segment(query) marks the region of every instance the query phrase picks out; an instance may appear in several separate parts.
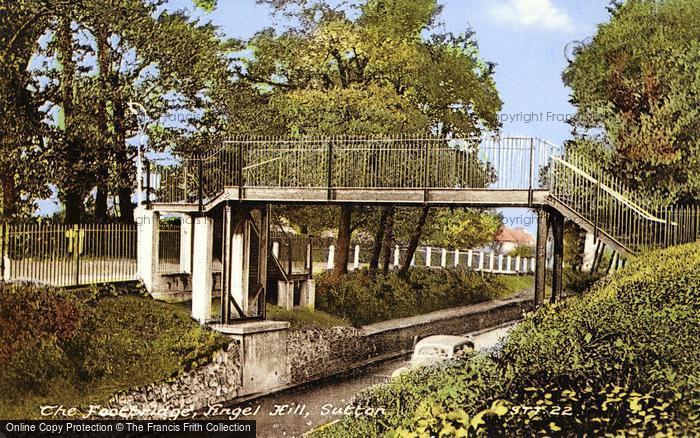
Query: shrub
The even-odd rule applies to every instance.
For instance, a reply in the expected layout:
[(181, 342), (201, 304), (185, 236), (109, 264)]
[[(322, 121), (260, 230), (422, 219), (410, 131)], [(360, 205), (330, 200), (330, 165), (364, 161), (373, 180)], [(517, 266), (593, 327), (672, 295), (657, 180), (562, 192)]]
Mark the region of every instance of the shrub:
[(485, 301), (499, 295), (499, 287), (492, 276), (484, 276), (463, 268), (437, 269), (415, 268), (410, 270), (407, 276), (401, 276), (396, 273), (391, 273), (386, 276), (373, 276), (366, 270), (356, 271), (344, 276), (339, 283), (329, 283), (327, 274), (323, 274), (318, 278), (317, 292), (317, 305), (319, 309), (347, 320), (357, 326), (369, 324), (390, 319), (406, 317), (451, 307), (467, 305)]
[[(693, 244), (644, 255), (620, 272), (597, 283), (588, 294), (534, 311), (511, 333), (502, 350), (491, 357), (476, 355), (446, 366), (416, 370), (385, 386), (360, 395), (359, 400), (388, 404), (393, 397), (399, 401), (382, 418), (345, 419), (321, 436), (429, 436), (440, 432), (458, 436), (607, 435), (683, 435), (700, 431), (700, 283), (700, 245)], [(354, 426), (370, 435), (354, 435)], [(476, 372), (480, 377), (468, 379)]]

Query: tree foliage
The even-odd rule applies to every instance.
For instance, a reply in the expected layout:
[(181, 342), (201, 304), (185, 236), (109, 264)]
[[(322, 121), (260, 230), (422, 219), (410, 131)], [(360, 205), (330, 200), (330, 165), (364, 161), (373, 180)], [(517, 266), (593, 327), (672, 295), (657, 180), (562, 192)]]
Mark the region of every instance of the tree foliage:
[(573, 89), (572, 101), (579, 111), (574, 119), (578, 143), (573, 145), (602, 159), (612, 172), (622, 176), (629, 185), (668, 201), (697, 199), (700, 192), (700, 115), (700, 3), (694, 0), (635, 0), (613, 5), (611, 21), (600, 26), (591, 43), (579, 48), (576, 57), (564, 73), (564, 82)]

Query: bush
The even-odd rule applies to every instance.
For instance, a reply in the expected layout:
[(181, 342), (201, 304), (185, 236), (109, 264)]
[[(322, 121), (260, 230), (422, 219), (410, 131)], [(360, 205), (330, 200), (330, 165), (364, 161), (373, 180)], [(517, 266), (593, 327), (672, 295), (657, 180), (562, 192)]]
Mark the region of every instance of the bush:
[(71, 406), (92, 403), (103, 403), (115, 392), (152, 383), (209, 361), (214, 352), (228, 344), (228, 339), (202, 327), (190, 318), (188, 312), (178, 306), (140, 297), (139, 288), (96, 288), (70, 291), (27, 284), (0, 284), (0, 393), (0, 418), (30, 418), (38, 416), (38, 406), (49, 403)]
[[(537, 310), (513, 331), (501, 351), (492, 357), (476, 355), (446, 366), (414, 371), (385, 386), (360, 395), (359, 399), (392, 407), (382, 418), (346, 419), (320, 436), (422, 436), (450, 432), (458, 436), (479, 435), (504, 436), (561, 435), (685, 435), (700, 431), (700, 257), (700, 245), (694, 244), (652, 253), (640, 258), (618, 273), (597, 283), (588, 294)], [(359, 427), (363, 434), (354, 435), (354, 427)], [(392, 406), (391, 398), (399, 400)]]
[(373, 276), (366, 270), (356, 271), (344, 276), (339, 283), (329, 283), (327, 274), (323, 274), (319, 277), (317, 285), (317, 306), (321, 310), (349, 321), (356, 326), (360, 326), (380, 321), (417, 315), (441, 309), (472, 304), (485, 301), (498, 296), (500, 291), (499, 286), (492, 276), (484, 276), (464, 268), (438, 269), (414, 268), (404, 277), (394, 273), (384, 276)]

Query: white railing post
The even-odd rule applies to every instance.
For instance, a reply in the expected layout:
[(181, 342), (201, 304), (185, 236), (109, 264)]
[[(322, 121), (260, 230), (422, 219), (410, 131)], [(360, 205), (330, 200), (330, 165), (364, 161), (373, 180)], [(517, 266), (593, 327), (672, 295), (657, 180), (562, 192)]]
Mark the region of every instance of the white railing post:
[(489, 266), (489, 271), (492, 272), (494, 271), (495, 263), (495, 253), (492, 252), (490, 255)]
[(447, 263), (447, 251), (444, 247), (441, 252), (441, 267), (445, 268)]
[(509, 254), (506, 259), (506, 272), (509, 273), (511, 272), (512, 262), (512, 258)]
[(335, 250), (335, 246), (334, 245), (330, 245), (328, 251), (327, 268), (328, 270), (333, 269), (334, 265)]
[(531, 272), (535, 272), (536, 270), (536, 260), (535, 258), (531, 258), (530, 260)]
[(479, 256), (479, 262), (478, 271), (483, 272), (484, 270), (484, 260), (485, 256), (483, 251), (480, 251)]
[(498, 256), (498, 272), (502, 272), (503, 270), (503, 256), (504, 255), (500, 254)]
[(432, 252), (432, 248), (430, 247), (426, 247), (425, 251), (426, 251), (425, 261), (426, 267), (431, 267)]
[(400, 262), (400, 249), (398, 245), (395, 246), (394, 255), (394, 261), (393, 265), (398, 267)]
[(279, 242), (275, 241), (273, 242), (272, 243), (272, 252), (275, 258), (279, 259)]
[(459, 249), (457, 249), (455, 250), (454, 261), (454, 267), (458, 267), (459, 265), (460, 256), (460, 252)]
[(354, 253), (354, 257), (353, 266), (356, 271), (359, 267), (359, 261), (360, 249), (360, 245), (355, 245)]
[(518, 273), (520, 272), (521, 268), (521, 257), (518, 255), (516, 258), (515, 268), (515, 272)]
[(474, 270), (472, 262), (473, 262), (473, 252), (470, 248), (467, 253), (467, 267), (470, 269)]

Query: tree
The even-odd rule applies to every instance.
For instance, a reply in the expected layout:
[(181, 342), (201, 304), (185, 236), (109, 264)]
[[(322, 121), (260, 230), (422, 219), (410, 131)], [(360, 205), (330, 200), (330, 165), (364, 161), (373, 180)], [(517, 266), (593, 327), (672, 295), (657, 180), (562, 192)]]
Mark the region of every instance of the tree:
[[(0, 4), (0, 68), (0, 194), (2, 198), (2, 218), (7, 221), (19, 215), (31, 214), (33, 207), (31, 203), (36, 196), (46, 196), (48, 188), (42, 182), (41, 176), (46, 175), (49, 169), (45, 160), (41, 157), (44, 146), (42, 139), (41, 116), (37, 108), (40, 106), (30, 88), (36, 87), (29, 72), (29, 66), (33, 55), (38, 45), (38, 39), (46, 24), (48, 13), (44, 4), (37, 0), (11, 0)], [(56, 7), (65, 7), (58, 1)]]
[(564, 81), (572, 90), (572, 103), (578, 108), (574, 121), (576, 140), (569, 145), (604, 163), (609, 172), (620, 176), (627, 184), (662, 203), (697, 200), (700, 193), (700, 102), (700, 3), (694, 0), (637, 0), (617, 3), (611, 8), (611, 21), (600, 26), (591, 43), (579, 48), (575, 58), (563, 74)]
[[(152, 121), (177, 111), (197, 112), (219, 103), (210, 91), (230, 79), (226, 55), (231, 43), (220, 39), (214, 26), (193, 21), (183, 12), (168, 12), (166, 0), (82, 0), (79, 4), (51, 9), (46, 31), (52, 41), (41, 54), (58, 62), (47, 64), (34, 72), (37, 77), (49, 79), (48, 84), (41, 92), (40, 100), (49, 103), (44, 110), (48, 117), (58, 108), (59, 119), (49, 138), (51, 145), (50, 157), (55, 166), (55, 182), (66, 207), (66, 222), (78, 222), (84, 217), (85, 200), (95, 190), (95, 215), (98, 220), (106, 220), (108, 191), (117, 197), (121, 221), (132, 222), (134, 206), (131, 199), (134, 186), (136, 149), (129, 140), (137, 133), (138, 121), (128, 110), (129, 102), (134, 101), (143, 105)], [(155, 122), (149, 129), (149, 149), (159, 151), (172, 147), (176, 139), (189, 136), (187, 129), (168, 129)], [(207, 8), (212, 8), (215, 2), (197, 2)]]
[[(403, 133), (439, 133), (445, 135), (477, 135), (484, 127), (494, 129), (499, 125), (496, 115), (501, 105), (492, 77), (492, 66), (480, 60), (471, 30), (461, 35), (435, 33), (426, 39), (422, 36), (434, 31), (441, 9), (435, 0), (371, 0), (339, 6), (323, 1), (287, 0), (260, 0), (273, 6), (277, 11), (291, 14), (298, 24), (279, 33), (273, 29), (267, 29), (257, 34), (248, 44), (254, 56), (239, 58), (238, 75), (266, 93), (278, 123), (289, 136), (346, 135), (387, 135)], [(336, 279), (345, 272), (352, 229), (353, 208), (341, 207), (338, 218), (338, 255), (332, 277)]]

